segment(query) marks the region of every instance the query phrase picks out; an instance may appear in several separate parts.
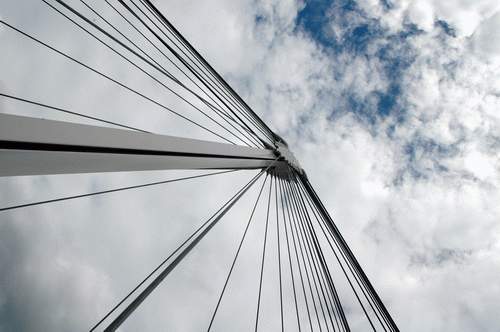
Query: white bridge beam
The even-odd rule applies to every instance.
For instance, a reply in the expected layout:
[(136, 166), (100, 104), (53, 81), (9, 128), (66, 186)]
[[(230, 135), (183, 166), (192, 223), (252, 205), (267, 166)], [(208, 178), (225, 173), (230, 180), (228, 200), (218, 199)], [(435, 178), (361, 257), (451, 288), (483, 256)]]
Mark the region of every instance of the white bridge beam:
[(261, 149), (221, 143), (118, 129), (71, 123), (5, 114), (0, 114), (0, 176), (108, 172), (175, 169), (240, 169), (263, 168), (269, 166), (276, 158), (275, 151), (268, 149)]

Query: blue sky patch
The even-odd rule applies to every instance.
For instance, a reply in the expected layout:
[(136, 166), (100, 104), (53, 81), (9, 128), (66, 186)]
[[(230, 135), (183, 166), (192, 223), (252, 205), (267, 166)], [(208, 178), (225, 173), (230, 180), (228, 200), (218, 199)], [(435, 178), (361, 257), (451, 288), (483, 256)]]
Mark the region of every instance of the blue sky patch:
[[(413, 52), (407, 40), (423, 32), (414, 25), (408, 23), (403, 31), (397, 34), (389, 35), (380, 25), (378, 21), (367, 17), (357, 6), (355, 2), (350, 0), (336, 0), (332, 1), (320, 0), (309, 0), (298, 16), (297, 26), (323, 47), (330, 56), (336, 56), (347, 53), (355, 57), (364, 56), (377, 59), (383, 65), (385, 76), (389, 81), (387, 91), (377, 91), (373, 93), (378, 100), (376, 110), (368, 109), (373, 107), (373, 103), (367, 103), (351, 95), (346, 95), (345, 104), (349, 109), (343, 111), (352, 112), (362, 118), (366, 124), (376, 124), (377, 120), (381, 120), (391, 115), (397, 116), (399, 121), (404, 120), (404, 111), (399, 109), (398, 100), (402, 93), (400, 80), (404, 72), (410, 67), (414, 60)], [(363, 19), (357, 26), (347, 26), (341, 40), (337, 40), (331, 31), (330, 26), (335, 17), (347, 17), (352, 14)], [(368, 48), (376, 42), (379, 42), (378, 49), (375, 53)], [(450, 26), (439, 22), (448, 33), (452, 33)], [(388, 11), (391, 7), (391, 3), (387, 1), (381, 1)], [(336, 15), (330, 15), (332, 10), (336, 10)], [(345, 25), (351, 22), (336, 22)]]

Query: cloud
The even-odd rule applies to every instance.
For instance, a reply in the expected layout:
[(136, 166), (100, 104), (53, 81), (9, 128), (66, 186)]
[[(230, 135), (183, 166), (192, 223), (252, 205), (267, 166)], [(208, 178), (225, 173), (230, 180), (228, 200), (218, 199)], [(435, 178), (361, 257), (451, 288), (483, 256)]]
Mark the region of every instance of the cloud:
[(429, 0), (419, 1), (405, 0), (383, 1), (361, 0), (356, 3), (368, 15), (381, 20), (382, 24), (392, 32), (400, 31), (405, 23), (410, 23), (415, 24), (421, 29), (427, 32), (432, 32), (436, 21), (444, 21), (454, 29), (459, 37), (470, 37), (479, 26), (494, 13), (496, 13), (500, 8), (497, 2), (489, 0), (479, 1), (449, 1), (445, 3), (439, 1)]
[[(500, 193), (500, 116), (500, 95), (498, 33), (498, 1), (334, 1), (313, 25), (304, 14), (310, 4), (302, 1), (219, 1), (216, 6), (211, 1), (172, 1), (157, 4), (195, 46), (273, 128), (288, 141), (395, 320), (403, 331), (495, 331), (499, 323), (495, 310), (500, 291), (497, 278), (500, 267), (499, 209)], [(2, 216), (0, 262), (2, 273), (0, 292), (0, 314), (3, 330), (30, 329), (64, 330), (68, 327), (86, 328), (121, 296), (187, 234), (186, 224), (193, 228), (228, 194), (244, 182), (245, 176), (234, 176), (229, 181), (206, 181), (205, 191), (190, 185), (155, 190), (148, 195), (132, 194), (42, 208)], [(155, 108), (101, 82), (37, 51), (37, 59), (52, 66), (33, 64), (31, 53), (22, 54), (11, 63), (1, 62), (6, 69), (1, 88), (43, 98), (50, 95), (65, 82), (79, 82), (65, 87), (66, 94), (51, 102), (65, 104), (166, 133), (214, 139), (158, 112)], [(205, 327), (210, 313), (202, 309), (214, 303), (231, 259), (242, 224), (230, 221), (245, 220), (255, 194), (201, 247), (125, 328), (133, 330), (146, 325), (152, 330), (162, 326), (187, 328), (182, 319), (191, 318), (193, 331)], [(1, 202), (27, 201), (48, 195), (54, 196), (145, 181), (178, 173), (148, 172), (144, 174), (128, 174), (2, 179)], [(37, 18), (31, 25), (12, 7), (2, 16), (13, 19), (91, 61), (178, 109), (188, 112), (184, 104), (166, 98), (163, 89), (124, 65), (114, 67), (115, 56), (99, 48), (89, 54), (91, 42), (74, 43), (70, 34), (55, 34), (62, 22), (48, 11), (27, 11)], [(256, 258), (249, 245), (236, 280), (241, 281), (241, 296), (233, 294), (232, 303), (244, 305), (251, 292), (249, 270)], [(39, 109), (20, 109), (4, 101), (4, 110), (39, 116)], [(236, 324), (235, 330), (254, 319), (246, 312)], [(10, 45), (17, 40), (3, 30), (0, 37)], [(249, 243), (258, 243), (262, 228), (260, 223)], [(228, 318), (234, 312), (227, 306), (221, 317)], [(27, 308), (25, 316), (18, 316), (20, 307)], [(166, 218), (166, 212), (175, 212), (176, 218)], [(18, 50), (30, 49), (28, 44), (21, 44)]]
[(479, 26), (472, 37), (472, 42), (474, 47), (480, 54), (484, 55), (487, 59), (494, 60), (498, 61), (498, 57), (500, 57), (500, 39), (496, 33), (500, 27), (500, 11), (498, 11), (490, 17)]
[[(410, 317), (416, 310), (427, 323), (425, 330), (460, 330), (460, 326), (486, 330), (495, 330), (491, 312), (473, 310), (489, 298), (472, 302), (437, 300), (431, 289), (438, 287), (447, 292), (460, 285), (467, 288), (467, 294), (479, 294), (474, 283), (493, 278), (494, 272), (482, 268), (486, 251), (489, 258), (498, 254), (498, 209), (495, 202), (499, 200), (498, 145), (491, 144), (498, 141), (496, 111), (500, 101), (496, 92), (498, 68), (494, 61), (484, 61), (478, 47), (471, 47), (481, 30), (488, 31), (497, 3), (483, 2), (474, 7), (451, 2), (446, 9), (437, 2), (394, 2), (385, 7), (379, 2), (359, 1), (357, 11), (344, 13), (341, 6), (335, 4), (330, 26), (335, 40), (332, 63), (337, 64), (340, 57), (345, 56), (343, 66), (351, 75), (337, 77), (328, 91), (353, 90), (355, 107), (362, 105), (359, 113), (345, 98), (345, 94), (336, 94), (335, 103), (361, 117), (361, 122), (348, 113), (339, 118), (323, 117), (330, 105), (316, 104), (315, 117), (304, 126), (308, 130), (295, 137), (301, 159), (314, 161), (305, 168), (315, 170), (311, 176), (330, 206), (347, 237), (353, 244), (364, 265), (391, 306), (398, 297), (411, 289), (416, 291), (403, 306), (409, 309), (394, 309), (403, 330), (421, 330)], [(398, 86), (394, 107), (388, 114), (375, 112), (375, 121), (363, 121), (378, 104), (362, 98), (376, 92), (387, 93), (389, 86)], [(366, 31), (372, 31), (364, 49), (351, 51), (341, 45), (348, 45), (351, 32), (367, 25)], [(380, 81), (386, 84), (354, 84), (348, 79), (361, 68), (380, 68), (360, 77), (369, 83)], [(419, 262), (433, 262), (432, 273), (414, 267), (415, 257), (424, 257)], [(442, 253), (468, 253), (463, 260), (455, 260), (452, 255)], [(392, 45), (392, 57), (386, 57), (382, 52), (387, 45)], [(486, 258), (494, 271), (498, 271), (498, 260)], [(405, 66), (395, 65), (394, 59), (409, 59)], [(451, 317), (458, 324), (445, 324), (445, 317)], [(465, 263), (467, 272), (478, 268), (477, 276), (463, 271)], [(354, 17), (350, 24), (344, 24), (345, 17)], [(418, 31), (408, 30), (413, 23)], [(342, 146), (349, 146), (347, 156)], [(468, 312), (463, 316), (457, 316), (457, 312)], [(420, 302), (416, 308), (410, 301)], [(309, 146), (303, 140), (315, 142)], [(363, 57), (356, 56), (360, 50)]]

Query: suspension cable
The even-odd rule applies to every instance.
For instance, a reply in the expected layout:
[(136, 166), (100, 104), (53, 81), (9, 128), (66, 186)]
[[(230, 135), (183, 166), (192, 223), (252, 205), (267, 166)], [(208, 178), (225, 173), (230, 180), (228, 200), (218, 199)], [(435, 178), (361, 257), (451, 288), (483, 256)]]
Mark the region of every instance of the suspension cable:
[(24, 98), (18, 97), (0, 92), (0, 96), (22, 102), (27, 103), (45, 108), (51, 109), (57, 111), (89, 119), (116, 126), (123, 128), (141, 132), (146, 133), (151, 133), (151, 132), (118, 123), (87, 115), (71, 111), (57, 107), (30, 100)]
[[(301, 242), (303, 243), (304, 249), (311, 273), (311, 275), (316, 292), (319, 304), (325, 325), (328, 332), (329, 330), (327, 319), (321, 299), (323, 299), (326, 301), (324, 292), (319, 278), (319, 274), (316, 263), (314, 259), (313, 252), (309, 242), (309, 239), (305, 230), (303, 227), (305, 216), (300, 208), (296, 195), (295, 189), (293, 185), (294, 181), (290, 179), (288, 186), (290, 190), (290, 194), (292, 202), (296, 212), (297, 217), (295, 225), (298, 237), (300, 233)], [(318, 282), (320, 286), (318, 290)], [(320, 324), (319, 319), (317, 324)], [(333, 320), (332, 323), (333, 326)]]
[(282, 275), (281, 266), (281, 259), (280, 236), (279, 219), (278, 200), (278, 194), (277, 190), (278, 184), (278, 180), (275, 176), (275, 198), (276, 220), (276, 225), (277, 243), (278, 265), (279, 286), (280, 294), (280, 309), (281, 327), (281, 331), (284, 332), (284, 324), (283, 303)]
[(259, 201), (265, 184), (267, 180), (268, 175), (267, 173), (265, 178), (260, 189), (258, 196), (254, 205), (250, 216), (243, 234), (234, 257), (223, 287), (218, 299), (215, 309), (213, 313), (208, 327), (207, 332), (211, 329), (216, 315), (224, 294), (230, 278), (238, 257), (242, 246), (244, 241), (255, 211)]
[(271, 141), (274, 142), (274, 133), (258, 116), (231, 87), (213, 68), (198, 52), (177, 30), (169, 21), (155, 6), (150, 0), (143, 0), (154, 12), (160, 19), (163, 23), (167, 25), (175, 34), (181, 38), (185, 45), (193, 51), (203, 63), (213, 74), (226, 88), (241, 104), (245, 106), (245, 108), (264, 129), (271, 137)]
[(0, 18), (0, 23), (14, 31), (35, 42), (74, 62), (87, 69), (106, 79), (131, 92), (168, 111), (199, 127), (228, 142), (232, 144), (236, 144), (206, 127), (198, 123), (175, 111), (153, 99), (132, 88), (131, 88), (117, 80), (116, 80), (100, 71), (84, 63), (57, 49), (35, 37), (17, 28), (1, 19)]
[[(228, 124), (241, 134), (248, 140), (248, 137), (240, 129), (236, 127), (219, 113), (220, 111), (200, 96), (183, 84), (177, 79), (155, 60), (139, 47), (92, 7), (83, 0), (79, 0), (95, 14), (108, 25), (122, 36), (130, 43), (141, 52), (144, 56), (138, 54), (116, 38), (93, 22), (60, 0), (55, 0), (62, 4), (76, 15), (86, 22), (130, 52), (155, 69), (192, 94), (209, 107)], [(258, 146), (253, 142), (250, 141), (250, 144), (238, 136), (204, 112), (198, 107), (154, 77), (141, 68), (134, 62), (127, 58), (117, 51), (108, 44), (104, 42), (86, 29), (85, 29), (69, 18), (60, 12), (58, 11), (72, 22), (110, 49), (118, 55), (147, 75), (190, 106), (195, 109), (215, 123), (227, 131), (245, 144), (251, 146), (251, 145)], [(150, 61), (146, 60), (143, 56), (147, 57)]]
[[(238, 122), (229, 114), (220, 108), (220, 104), (215, 100), (194, 80), (181, 68), (154, 43), (139, 29), (112, 4), (107, 0), (105, 0), (109, 7), (110, 7), (131, 27), (138, 33), (151, 45), (160, 53), (177, 69), (192, 83), (199, 89), (214, 103), (219, 107), (215, 106), (189, 88), (169, 73), (169, 78), (173, 80), (177, 84), (185, 89), (191, 93), (217, 113), (217, 110), (223, 115), (246, 131), (248, 130)], [(252, 140), (258, 143), (258, 147), (262, 145), (262, 143), (251, 136), (254, 134), (249, 133)], [(163, 69), (163, 67), (159, 65), (159, 67)]]
[[(237, 115), (232, 110), (214, 91), (206, 82), (196, 71), (192, 66), (187, 63), (174, 49), (143, 20), (139, 16), (139, 15), (122, 0), (117, 1), (132, 14), (138, 21), (142, 23), (144, 27), (148, 29), (175, 57), (199, 80), (204, 84), (206, 88), (220, 100), (233, 114), (235, 116), (251, 130), (251, 128)], [(158, 29), (163, 32), (158, 26), (155, 22), (154, 22), (136, 5), (134, 1), (130, 1), (144, 16)], [(171, 40), (167, 35), (167, 37), (171, 42)]]
[[(360, 279), (359, 275), (357, 275), (353, 273), (353, 274), (358, 285), (370, 306), (372, 310), (375, 314), (377, 319), (384, 330), (385, 331), (387, 331), (386, 327), (382, 321), (380, 316), (381, 312), (379, 312), (379, 307), (375, 308), (370, 300), (374, 301), (373, 300), (373, 298), (371, 298), (370, 299), (368, 290), (365, 290), (366, 285), (361, 285), (358, 279)], [(350, 267), (351, 273), (353, 272), (351, 268)], [(377, 306), (375, 301), (374, 303), (376, 307)]]
[[(227, 106), (230, 112), (237, 116), (230, 107), (224, 101), (236, 108), (235, 111), (239, 110), (239, 113), (257, 127), (257, 129), (261, 129), (259, 125), (251, 116), (249, 117), (243, 110), (240, 104), (234, 102), (227, 92), (227, 90), (221, 82), (216, 79), (213, 80), (214, 75), (212, 73), (204, 64), (204, 59), (200, 59), (201, 55), (195, 51), (193, 53), (192, 46), (185, 43), (187, 42), (184, 37), (174, 30), (159, 17), (156, 11), (151, 8), (145, 1), (141, 0), (140, 1), (143, 5), (173, 36), (176, 40), (180, 42), (185, 48), (205, 70), (202, 69), (192, 58), (155, 23), (153, 21), (133, 0), (130, 0), (133, 5), (170, 41), (183, 55), (193, 63), (196, 68), (189, 66), (194, 71), (200, 73), (199, 80), (215, 90), (211, 91), (217, 98)], [(241, 127), (261, 140), (258, 135), (247, 125)], [(220, 106), (220, 104), (210, 97), (211, 100)], [(219, 96), (214, 92), (223, 92)], [(207, 96), (211, 95), (205, 91), (204, 91)], [(266, 133), (260, 130), (267, 138)], [(204, 71), (208, 69), (208, 74)], [(204, 77), (200, 77), (202, 73)], [(200, 89), (202, 88), (197, 85)]]
[[(237, 138), (241, 140), (240, 138), (222, 124), (209, 115), (176, 92), (152, 75), (128, 58), (84, 27), (45, 0), (41, 0), (47, 5), (61, 15), (109, 49), (114, 53), (156, 82), (202, 114), (216, 124)], [(127, 50), (141, 59), (157, 70), (166, 75), (162, 70), (121, 42), (89, 19), (61, 0), (55, 0), (81, 19), (108, 37), (120, 45), (126, 48)], [(228, 139), (224, 139), (232, 144), (236, 144)], [(177, 115), (181, 113), (170, 111)], [(243, 140), (243, 144), (249, 144)]]
[(293, 291), (296, 315), (299, 332), (301, 331), (301, 325), (299, 313), (297, 297), (295, 285), (295, 280), (293, 270), (292, 257), (290, 248), (290, 244), (287, 227), (285, 211), (285, 207), (282, 182), (280, 178), (279, 183), (279, 188), (283, 219), (283, 222), (285, 230), (285, 235), (287, 247), (288, 258)]
[[(320, 254), (321, 249), (316, 241), (316, 235), (314, 229), (311, 225), (311, 221), (309, 213), (306, 206), (303, 203), (302, 193), (298, 190), (295, 180), (290, 183), (294, 188), (294, 194), (299, 204), (302, 214), (305, 218), (301, 222), (301, 228), (306, 237), (307, 242), (315, 267), (316, 275), (319, 276), (318, 279), (330, 320), (331, 324), (335, 332), (335, 326), (332, 319), (328, 305), (328, 304), (335, 310), (336, 304), (333, 303), (331, 296), (328, 290), (327, 282), (325, 278), (325, 273), (326, 271), (322, 265)], [(340, 332), (340, 326), (335, 311), (333, 311), (336, 325)], [(315, 249), (316, 250), (311, 250), (311, 242)], [(318, 272), (317, 266), (320, 266), (320, 271)], [(306, 232), (306, 225), (308, 230)], [(326, 296), (324, 295), (326, 290)]]
[[(107, 332), (116, 330), (137, 308), (161, 283), (166, 277), (182, 260), (204, 237), (234, 205), (262, 175), (270, 166), (266, 169), (263, 169), (245, 186), (234, 196), (215, 213), (190, 237), (173, 253), (166, 259), (145, 279), (140, 283), (142, 284), (159, 269), (185, 244), (203, 227), (206, 226), (184, 249), (163, 271), (121, 312), (108, 326), (105, 330)], [(107, 317), (122, 303), (127, 299), (125, 298), (110, 311), (105, 317)], [(130, 295), (141, 286), (138, 285), (127, 297)], [(100, 324), (106, 318), (103, 318), (92, 330)]]
[[(289, 194), (290, 189), (288, 183), (289, 185), (289, 179), (285, 184), (286, 189), (285, 194), (290, 212), (291, 218), (289, 218), (290, 222), (290, 228), (292, 232), (292, 238), (294, 242), (294, 246), (297, 248), (298, 246), (298, 252), (300, 252), (300, 257), (302, 261), (304, 272), (311, 297), (312, 302), (314, 311), (320, 331), (321, 332), (322, 330), (318, 312), (314, 295), (309, 274), (307, 267), (307, 262), (304, 256), (304, 250), (298, 234), (297, 227), (297, 216), (295, 215), (295, 211), (293, 207), (293, 202)], [(312, 321), (311, 322), (311, 330), (313, 330)], [(299, 261), (299, 256), (297, 256), (297, 261)], [(304, 298), (306, 295), (304, 292)]]
[(256, 318), (255, 325), (255, 332), (258, 330), (259, 314), (261, 299), (262, 284), (264, 271), (265, 256), (266, 252), (267, 237), (269, 220), (269, 215), (271, 198), (272, 190), (273, 178), (271, 175), (270, 183), (268, 200), (267, 209), (264, 238), (263, 245), (261, 265), (260, 273), (259, 288), (257, 304)]
[(256, 175), (244, 186), (234, 195), (210, 218), (206, 221), (200, 226), (182, 243), (166, 258), (149, 273), (142, 281), (138, 283), (136, 287), (133, 289), (125, 296), (93, 326), (90, 330), (92, 332), (114, 312), (119, 307), (134, 293), (171, 258), (205, 226), (209, 223), (212, 218), (231, 202), (239, 194), (255, 180), (262, 172), (260, 172)]
[[(361, 307), (364, 314), (373, 330), (376, 331), (375, 326), (374, 326), (372, 321), (355, 288), (345, 269), (343, 264), (341, 262), (328, 237), (323, 228), (323, 226), (320, 222), (320, 228), (322, 229), (323, 233), (328, 240), (328, 242), (346, 278), (357, 300)], [(350, 265), (347, 261), (342, 250), (339, 247), (339, 246), (335, 240), (334, 242), (336, 245), (347, 265), (350, 270), (351, 268), (352, 269)], [(321, 218), (324, 224), (325, 221)], [(351, 273), (355, 274), (354, 273), (351, 269)], [(316, 205), (315, 208), (317, 208)]]
[(80, 198), (88, 197), (105, 194), (122, 191), (135, 189), (153, 186), (185, 180), (205, 177), (207, 176), (223, 174), (238, 171), (236, 170), (228, 170), (224, 171), (205, 174), (174, 179), (148, 183), (144, 184), (124, 187), (89, 193), (70, 196), (63, 197), (47, 200), (40, 201), (17, 205), (0, 208), (0, 212), (4, 211), (11, 210), (33, 206), (69, 200)]

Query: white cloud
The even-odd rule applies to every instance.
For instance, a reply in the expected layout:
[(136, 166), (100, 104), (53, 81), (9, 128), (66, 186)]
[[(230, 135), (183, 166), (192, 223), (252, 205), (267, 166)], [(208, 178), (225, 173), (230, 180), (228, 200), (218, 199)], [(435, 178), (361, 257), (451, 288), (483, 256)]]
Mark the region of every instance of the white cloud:
[[(328, 12), (332, 37), (341, 43), (359, 24), (379, 22), (386, 30), (369, 42), (366, 56), (344, 50), (333, 55), (295, 26), (297, 13), (305, 4), (299, 1), (208, 1), (172, 1), (160, 4), (173, 22), (273, 127), (289, 141), (372, 281), (402, 329), (406, 331), (495, 331), (499, 323), (495, 310), (500, 292), (497, 279), (500, 263), (499, 217), (500, 185), (499, 134), (500, 84), (498, 54), (499, 1), (389, 1), (389, 10), (376, 0), (357, 1), (363, 11), (346, 14), (333, 10)], [(186, 229), (171, 220), (165, 221), (165, 210), (177, 212), (191, 227), (201, 220), (203, 211), (218, 204), (214, 198), (237, 187), (214, 182), (209, 196), (194, 196), (188, 187), (175, 191), (175, 196), (198, 201), (196, 209), (180, 208), (161, 190), (150, 196), (130, 195), (125, 207), (120, 199), (108, 207), (92, 200), (92, 218), (88, 213), (90, 203), (75, 203), (70, 210), (62, 212), (55, 207), (37, 210), (35, 222), (31, 215), (23, 214), (2, 220), (2, 234), (23, 241), (3, 242), (1, 261), (6, 268), (21, 267), (4, 277), (3, 284), (28, 286), (29, 269), (48, 270), (42, 279), (31, 281), (34, 293), (14, 300), (15, 294), (0, 288), (0, 308), (18, 303), (32, 303), (34, 310), (44, 305), (35, 296), (58, 297), (46, 293), (56, 280), (73, 285), (67, 292), (71, 303), (59, 302), (57, 310), (72, 304), (87, 308), (83, 316), (92, 318), (102, 311), (84, 291), (88, 289), (98, 293), (107, 308), (167, 252)], [(82, 191), (116, 186), (133, 178), (140, 182), (156, 175), (101, 175), (88, 177), (70, 176), (58, 180), (54, 177), (2, 180), (2, 201), (30, 200), (48, 193), (57, 196), (65, 188), (78, 188)], [(348, 96), (354, 96), (365, 112), (376, 113), (377, 101), (373, 94), (387, 92), (390, 81), (383, 62), (374, 55), (386, 45), (393, 46), (393, 57), (414, 59), (397, 77), (401, 90), (396, 107), (404, 116), (401, 120), (395, 112), (369, 125), (349, 110)], [(118, 92), (101, 92), (103, 96), (93, 101), (81, 96), (81, 86), (68, 90), (67, 103), (78, 99), (83, 108), (100, 111), (101, 100), (113, 99), (124, 112), (105, 111), (107, 115), (119, 116), (131, 123), (150, 125), (159, 132), (168, 127), (185, 135), (187, 127), (157, 115), (149, 117), (131, 111), (150, 107), (127, 98)], [(186, 268), (174, 279), (187, 290), (192, 287), (210, 299), (216, 296), (216, 287)], [(33, 67), (15, 72), (21, 66), (4, 66), (18, 80), (7, 88), (44, 96), (53, 82), (40, 91), (27, 83)], [(222, 281), (229, 256), (221, 263), (207, 245), (206, 254), (190, 258), (197, 264), (211, 263), (203, 278), (211, 273)], [(157, 311), (165, 297), (159, 296), (150, 303), (150, 311), (143, 312), (130, 327), (140, 326), (151, 317), (147, 314), (158, 313), (159, 321), (149, 324), (171, 323)], [(403, 41), (388, 40), (389, 36), (402, 31), (409, 22), (424, 31)], [(138, 264), (131, 275), (116, 284), (109, 277), (126, 270), (130, 260)], [(19, 243), (26, 243), (19, 265), (9, 262), (8, 252), (18, 248)], [(230, 238), (241, 229), (234, 226), (217, 232), (217, 239)], [(141, 87), (151, 85), (149, 80), (116, 72)], [(441, 19), (456, 31), (457, 39), (448, 35), (435, 23)], [(58, 74), (66, 81), (73, 81), (69, 69), (60, 65)], [(107, 53), (95, 53), (93, 60), (97, 63), (114, 59)], [(184, 308), (168, 302), (167, 307), (181, 319)], [(86, 47), (65, 40), (63, 44), (77, 51)], [(57, 75), (50, 76), (48, 67), (39, 69), (44, 76), (56, 81)], [(91, 86), (91, 78), (82, 76), (78, 80), (82, 85)], [(210, 302), (197, 297), (200, 307)], [(203, 314), (194, 324), (204, 325)], [(154, 90), (155, 96), (163, 96), (163, 90)], [(170, 287), (177, 296), (187, 296)], [(139, 226), (128, 220), (142, 221)], [(18, 60), (31, 60), (29, 55)], [(158, 234), (168, 234), (167, 240)]]
[(487, 59), (495, 61), (499, 61), (500, 53), (500, 38), (497, 32), (500, 30), (500, 11), (498, 11), (490, 17), (479, 26), (472, 37), (472, 42), (474, 47), (480, 54), (484, 55)]
[(383, 24), (393, 32), (401, 30), (404, 23), (411, 23), (415, 24), (424, 31), (429, 32), (433, 30), (436, 21), (441, 20), (447, 22), (456, 32), (459, 37), (470, 37), (483, 22), (500, 10), (500, 6), (496, 0), (479, 0), (481, 1), (469, 0), (463, 1), (457, 0), (447, 1), (425, 0), (421, 1), (411, 0), (395, 0), (387, 1), (390, 5), (388, 10), (384, 10), (381, 1), (373, 1), (361, 0), (357, 2), (367, 15), (375, 17), (381, 20)]
[(497, 170), (494, 163), (492, 159), (477, 151), (472, 151), (464, 158), (465, 168), (474, 174), (478, 178), (484, 181), (490, 178), (494, 178), (497, 174)]

